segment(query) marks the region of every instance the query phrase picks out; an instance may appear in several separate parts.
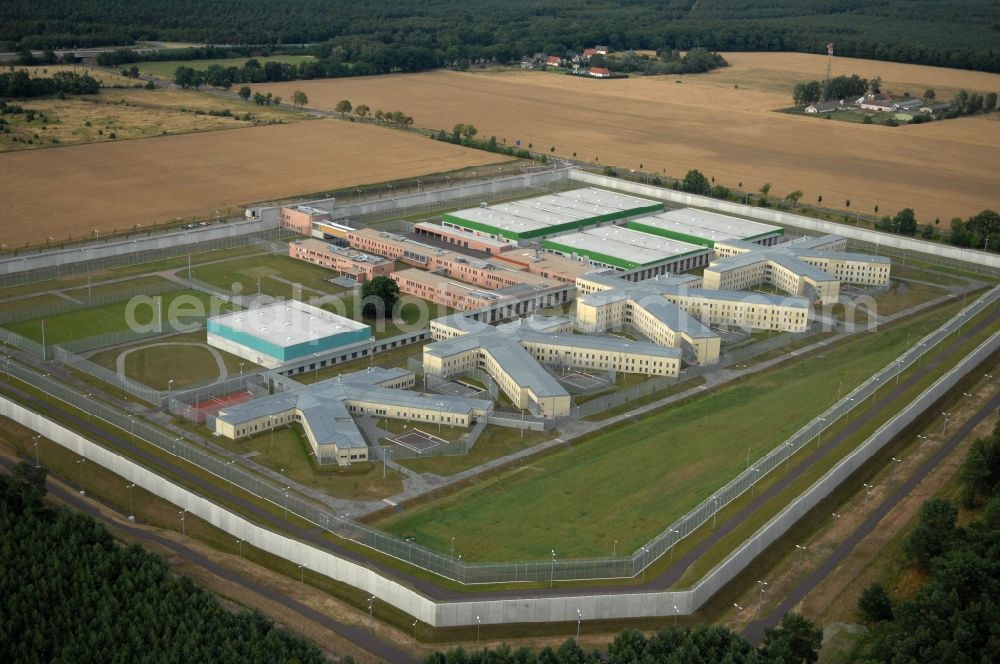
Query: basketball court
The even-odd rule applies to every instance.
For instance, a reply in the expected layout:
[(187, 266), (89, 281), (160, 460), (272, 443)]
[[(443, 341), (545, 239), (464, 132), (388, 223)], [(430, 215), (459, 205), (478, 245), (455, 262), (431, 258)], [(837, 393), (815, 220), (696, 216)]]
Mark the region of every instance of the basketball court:
[(606, 380), (596, 376), (582, 372), (573, 372), (558, 377), (559, 381), (571, 386), (580, 390), (591, 390), (607, 384)]
[(453, 396), (468, 398), (475, 397), (485, 391), (477, 386), (466, 383), (459, 380), (460, 381), (449, 381), (433, 387), (431, 389), (436, 392)]
[(191, 408), (206, 415), (216, 416), (219, 411), (229, 406), (237, 405), (253, 399), (253, 395), (245, 389), (227, 394), (219, 395), (203, 401), (191, 404)]
[(446, 440), (437, 437), (417, 429), (412, 429), (387, 440), (393, 443), (409, 449), (419, 454), (438, 446), (448, 444)]

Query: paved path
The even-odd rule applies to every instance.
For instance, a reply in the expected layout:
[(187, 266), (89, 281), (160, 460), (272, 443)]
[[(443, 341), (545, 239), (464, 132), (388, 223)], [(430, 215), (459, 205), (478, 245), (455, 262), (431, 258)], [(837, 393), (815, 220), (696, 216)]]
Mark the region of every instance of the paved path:
[(838, 545), (826, 560), (791, 591), (780, 604), (763, 619), (750, 622), (741, 634), (755, 645), (762, 639), (765, 630), (778, 624), (784, 615), (790, 611), (800, 602), (842, 562), (861, 541), (875, 530), (883, 519), (935, 468), (963, 441), (980, 422), (1000, 408), (1000, 393), (997, 393), (956, 431), (938, 451), (925, 460), (907, 481), (890, 493), (885, 501), (880, 505), (843, 541)]

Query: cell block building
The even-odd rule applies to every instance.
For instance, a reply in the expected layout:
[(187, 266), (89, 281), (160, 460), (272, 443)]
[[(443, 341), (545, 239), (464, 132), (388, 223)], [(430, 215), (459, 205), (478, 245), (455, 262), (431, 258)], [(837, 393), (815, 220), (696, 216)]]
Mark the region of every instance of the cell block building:
[(476, 368), (486, 371), (516, 407), (549, 418), (569, 416), (572, 406), (571, 395), (544, 365), (576, 369), (677, 376), (681, 367), (680, 351), (647, 342), (636, 342), (618, 338), (573, 334), (573, 321), (565, 318), (535, 316), (495, 326), (477, 322), (460, 314), (431, 321), (431, 331), (435, 342), (424, 347), (423, 364), (426, 373), (443, 377), (452, 377)]
[(739, 240), (718, 241), (714, 246), (719, 257), (706, 267), (703, 274), (703, 287), (707, 289), (745, 289), (766, 283), (788, 293), (802, 296), (820, 303), (834, 304), (838, 302), (841, 282), (869, 286), (884, 287), (890, 285), (891, 261), (888, 257), (846, 252), (847, 240), (834, 234), (820, 237), (806, 237), (769, 247)]
[(294, 422), (301, 426), (319, 463), (344, 466), (369, 460), (369, 448), (353, 416), (367, 416), (468, 427), (481, 417), (486, 417), (493, 406), (491, 401), (435, 394), (423, 395), (410, 390), (415, 384), (414, 374), (403, 369), (374, 367), (368, 370), (345, 374), (291, 391), (279, 393), (226, 408), (220, 411), (215, 420), (215, 429), (218, 434), (234, 440), (259, 434)]
[(682, 208), (658, 214), (630, 220), (627, 226), (632, 229), (688, 243), (714, 248), (717, 242), (729, 240), (740, 240), (769, 247), (781, 241), (784, 232), (783, 228), (718, 213), (692, 208)]

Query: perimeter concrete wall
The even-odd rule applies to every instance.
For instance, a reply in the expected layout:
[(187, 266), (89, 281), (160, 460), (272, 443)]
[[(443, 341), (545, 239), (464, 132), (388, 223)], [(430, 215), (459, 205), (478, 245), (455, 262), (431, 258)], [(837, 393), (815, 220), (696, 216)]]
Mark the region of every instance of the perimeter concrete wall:
[(369, 215), (384, 215), (397, 210), (403, 216), (409, 209), (432, 205), (445, 204), (451, 201), (480, 197), (485, 201), (492, 195), (514, 191), (529, 187), (543, 187), (553, 182), (563, 180), (567, 177), (568, 169), (558, 169), (466, 183), (439, 189), (428, 189), (408, 194), (335, 206), (333, 211), (334, 219), (348, 217), (361, 217)]
[(42, 250), (38, 253), (26, 253), (0, 260), (0, 275), (16, 273), (121, 256), (146, 251), (189, 245), (196, 245), (200, 242), (221, 239), (278, 228), (277, 208), (271, 208), (275, 214), (265, 214), (262, 220), (213, 223), (203, 227), (166, 232), (153, 232), (146, 234), (139, 232), (132, 238), (107, 242), (90, 242), (83, 246), (77, 245), (63, 249)]
[(585, 185), (594, 185), (635, 195), (664, 199), (674, 203), (747, 217), (763, 222), (801, 229), (813, 234), (833, 234), (886, 247), (922, 253), (949, 259), (985, 265), (995, 270), (1000, 270), (1000, 255), (966, 248), (954, 247), (903, 236), (853, 227), (848, 225), (819, 220), (773, 209), (756, 207), (668, 189), (572, 169), (568, 177)]
[(428, 624), (441, 627), (461, 625), (576, 621), (580, 610), (584, 620), (660, 617), (693, 613), (886, 444), (1000, 346), (998, 331), (923, 393), (753, 535), (690, 590), (655, 592), (584, 593), (558, 597), (523, 597), (436, 602), (401, 583), (334, 554), (261, 527), (50, 420), (7, 399), (0, 399), (0, 413), (170, 502), (249, 544), (373, 595)]

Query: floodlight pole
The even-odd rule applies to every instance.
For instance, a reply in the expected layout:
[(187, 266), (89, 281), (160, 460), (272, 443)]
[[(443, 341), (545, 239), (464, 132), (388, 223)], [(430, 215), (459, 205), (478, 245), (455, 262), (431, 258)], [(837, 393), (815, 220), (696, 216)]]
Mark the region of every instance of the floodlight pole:
[(127, 485), (126, 487), (129, 493), (129, 514), (128, 519), (131, 521), (135, 521), (134, 512), (133, 491), (132, 490), (136, 485), (134, 482)]
[(40, 466), (40, 462), (38, 441), (41, 436), (39, 435), (32, 436), (33, 444), (35, 450), (36, 462), (36, 468)]
[(81, 495), (85, 495), (84, 482), (84, 469), (85, 458), (81, 458), (75, 462), (78, 463), (80, 467), (80, 488), (79, 492)]

